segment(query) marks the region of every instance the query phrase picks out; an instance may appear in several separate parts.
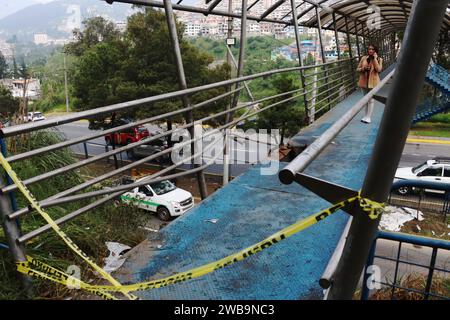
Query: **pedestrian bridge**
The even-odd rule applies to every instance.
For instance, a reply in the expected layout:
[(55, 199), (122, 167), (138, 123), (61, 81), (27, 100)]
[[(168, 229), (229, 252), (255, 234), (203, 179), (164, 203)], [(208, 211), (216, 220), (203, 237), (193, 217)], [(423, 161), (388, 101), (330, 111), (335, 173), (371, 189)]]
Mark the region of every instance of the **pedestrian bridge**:
[[(448, 71), (430, 62), (436, 38), (442, 43), (447, 41), (450, 18), (447, 1), (418, 0), (414, 1), (290, 1), (290, 9), (284, 18), (272, 17), (287, 1), (277, 1), (261, 15), (255, 16), (250, 10), (258, 1), (249, 4), (244, 0), (240, 12), (224, 11), (218, 7), (221, 0), (208, 1), (208, 8), (195, 7), (169, 1), (125, 0), (121, 2), (164, 8), (181, 90), (141, 99), (125, 102), (34, 123), (27, 123), (1, 129), (2, 164), (9, 174), (7, 181), (1, 181), (0, 210), (5, 221), (4, 230), (13, 259), (23, 266), (44, 273), (51, 269), (26, 263), (27, 242), (46, 232), (57, 231), (67, 244), (104, 277), (107, 283), (118, 288), (123, 285), (164, 278), (213, 262), (261, 241), (274, 233), (335, 203), (359, 196), (358, 202), (347, 203), (337, 212), (300, 232), (242, 260), (199, 277), (160, 288), (142, 290), (133, 294), (144, 299), (322, 299), (324, 294), (318, 282), (330, 260), (335, 260), (328, 299), (350, 299), (354, 293), (378, 226), (376, 216), (368, 217), (387, 197), (411, 123), (422, 120), (448, 109)], [(95, 191), (89, 188), (173, 151), (173, 147), (125, 165), (44, 199), (34, 199), (25, 187), (117, 155), (146, 142), (140, 141), (113, 149), (78, 162), (19, 181), (9, 169), (9, 163), (18, 162), (136, 126), (183, 116), (186, 122), (180, 126), (193, 133), (195, 122), (227, 118), (209, 133), (219, 133), (227, 140), (226, 129), (286, 102), (294, 102), (305, 110), (305, 128), (291, 139), (293, 145), (305, 149), (288, 164), (281, 161), (279, 175), (260, 175), (263, 165), (255, 165), (246, 172), (228, 183), (226, 155), (224, 169), (224, 186), (208, 197), (203, 170), (212, 163), (195, 164), (190, 171), (173, 173), (183, 162), (176, 162), (152, 175), (146, 181)], [(111, 278), (75, 247), (57, 227), (117, 198), (133, 187), (195, 173), (203, 201), (193, 209), (129, 252), (125, 265)], [(241, 19), (240, 49), (235, 78), (192, 88), (186, 83), (173, 10), (187, 11)], [(4, 139), (15, 139), (22, 134), (55, 127), (83, 119), (105, 116), (139, 107), (146, 108), (157, 102), (180, 99), (180, 109), (99, 132), (90, 132), (83, 136), (7, 157)], [(270, 70), (258, 74), (244, 75), (246, 31), (247, 20), (293, 26), (299, 56), (298, 67)], [(384, 63), (381, 82), (365, 96), (357, 89), (356, 66), (368, 43), (377, 43)], [(293, 74), (299, 78), (299, 88), (238, 105), (241, 92), (251, 95), (246, 82), (257, 78), (266, 79), (279, 74)], [(88, 199), (92, 202), (54, 220), (46, 217), (47, 224), (23, 234), (17, 221), (35, 209), (45, 218), (45, 208)], [(301, 54), (299, 26), (317, 28), (319, 53), (315, 64), (306, 65)], [(342, 53), (337, 45), (338, 60), (326, 62), (322, 40), (322, 29), (333, 30), (339, 44), (338, 33), (345, 32), (347, 51)], [(230, 105), (223, 111), (198, 119), (194, 118), (194, 110), (205, 107), (222, 99), (229, 99)], [(375, 29), (366, 27), (367, 7), (378, 4), (382, 23)], [(435, 87), (436, 97), (417, 106), (418, 97), (425, 81)], [(195, 105), (190, 100), (198, 93), (225, 87), (223, 93)], [(371, 125), (360, 122), (365, 104), (372, 98), (376, 101)], [(18, 192), (27, 195), (30, 205), (18, 209), (13, 196)], [(150, 138), (152, 140), (171, 135), (175, 130), (169, 129)], [(341, 238), (345, 243), (337, 256), (333, 255)], [(108, 289), (90, 290), (104, 296)], [(190, 145), (199, 139), (194, 138), (180, 144)], [(399, 39), (398, 32), (406, 29), (404, 39)], [(188, 158), (192, 160), (202, 155), (190, 154)], [(54, 273), (47, 280), (56, 281)], [(236, 116), (241, 109), (245, 111), (243, 115)], [(254, 107), (264, 102), (264, 107)]]
[[(127, 254), (128, 258), (118, 275), (122, 283), (136, 283), (154, 278), (161, 278), (218, 260), (258, 242), (299, 220), (330, 206), (330, 203), (297, 184), (285, 185), (279, 181), (278, 175), (260, 175), (260, 165), (256, 165), (217, 191), (192, 210), (176, 220)], [(347, 223), (349, 215), (344, 212), (338, 212), (329, 218), (247, 259), (194, 280), (137, 294), (144, 299), (284, 299), (288, 300), (303, 299), (323, 299), (323, 293), (318, 281), (323, 273)], [(305, 170), (306, 174), (357, 190), (361, 189), (364, 177), (372, 152), (384, 108), (383, 104), (376, 101), (372, 124), (368, 125), (361, 122), (363, 112), (359, 113), (310, 166)], [(362, 97), (362, 92), (356, 91), (311, 125), (301, 131), (293, 140), (311, 143), (340, 118)], [(389, 81), (379, 95), (388, 95), (390, 86)], [(281, 162), (279, 166), (284, 167), (285, 163)]]

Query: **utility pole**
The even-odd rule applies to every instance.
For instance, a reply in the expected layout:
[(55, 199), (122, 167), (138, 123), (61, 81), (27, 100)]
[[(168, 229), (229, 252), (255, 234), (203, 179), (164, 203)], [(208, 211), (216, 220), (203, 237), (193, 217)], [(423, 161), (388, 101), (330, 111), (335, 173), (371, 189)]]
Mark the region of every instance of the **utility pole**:
[(68, 114), (69, 110), (69, 102), (68, 91), (67, 76), (66, 59), (66, 52), (64, 51), (64, 71), (65, 89), (66, 107), (66, 111)]

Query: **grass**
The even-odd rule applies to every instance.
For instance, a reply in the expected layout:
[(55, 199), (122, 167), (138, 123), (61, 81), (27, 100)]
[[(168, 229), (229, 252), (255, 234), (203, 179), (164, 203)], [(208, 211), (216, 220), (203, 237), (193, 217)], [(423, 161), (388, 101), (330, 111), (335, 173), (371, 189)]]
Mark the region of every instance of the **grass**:
[[(447, 122), (422, 122), (418, 123), (411, 127), (409, 135), (422, 136), (443, 137), (450, 138), (450, 120)], [(447, 119), (446, 114), (441, 115), (437, 115), (439, 120), (444, 121)]]
[[(397, 285), (407, 288), (421, 291), (425, 291), (427, 276), (416, 273), (411, 273), (406, 275), (398, 281)], [(430, 291), (431, 293), (446, 297), (450, 297), (450, 278), (442, 278), (434, 276), (432, 282)], [(423, 295), (415, 292), (408, 291), (408, 290), (396, 288), (394, 291), (394, 298), (397, 300), (423, 300)], [(387, 287), (376, 291), (370, 298), (370, 300), (390, 300), (391, 298), (392, 289)], [(430, 299), (439, 299), (434, 297), (430, 297)]]
[[(116, 241), (133, 247), (145, 239), (145, 231), (138, 227), (143, 224), (146, 215), (136, 209), (121, 207), (115, 207), (111, 204), (106, 204), (81, 215), (62, 226), (63, 231), (89, 256), (102, 266), (104, 257), (108, 255), (105, 241)], [(91, 279), (96, 282), (98, 278), (83, 260), (68, 249), (64, 242), (53, 232), (46, 232), (27, 243), (27, 254), (64, 271), (69, 265), (77, 265), (82, 269), (82, 280)], [(37, 175), (77, 161), (69, 149), (55, 151), (45, 156), (35, 157), (13, 164), (13, 168), (22, 179)], [(25, 297), (21, 290), (13, 262), (8, 250), (0, 249), (0, 299), (20, 299)], [(95, 173), (89, 173), (79, 171), (54, 177), (38, 184), (28, 187), (38, 200), (46, 198), (58, 192), (79, 184), (83, 181), (82, 175), (95, 176)], [(28, 139), (16, 141), (15, 149), (17, 153), (61, 141), (61, 136), (55, 132), (40, 132), (29, 135)], [(62, 299), (77, 293), (60, 285), (40, 280), (33, 280), (36, 287), (34, 299)], [(87, 200), (81, 202), (67, 204), (50, 208), (46, 210), (53, 219), (63, 216), (91, 202)], [(19, 221), (24, 234), (45, 224), (42, 218), (36, 213), (26, 215)], [(19, 209), (26, 205), (25, 198), (16, 194)], [(5, 235), (0, 228), (0, 243), (6, 243)]]

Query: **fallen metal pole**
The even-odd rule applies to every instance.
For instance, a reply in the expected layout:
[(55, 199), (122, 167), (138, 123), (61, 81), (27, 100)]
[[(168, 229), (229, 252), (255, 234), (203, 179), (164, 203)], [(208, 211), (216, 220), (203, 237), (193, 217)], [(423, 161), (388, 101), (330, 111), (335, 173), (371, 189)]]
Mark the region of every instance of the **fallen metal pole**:
[[(448, 0), (418, 0), (414, 2), (411, 14), (409, 18), (394, 80), (390, 91), (372, 156), (361, 192), (361, 196), (382, 203), (387, 200), (395, 173), (398, 166), (416, 108), (417, 103), (437, 36), (448, 4)], [(371, 220), (363, 213), (362, 209), (357, 208), (354, 214), (348, 237), (328, 295), (328, 300), (352, 299), (378, 228), (379, 220)]]

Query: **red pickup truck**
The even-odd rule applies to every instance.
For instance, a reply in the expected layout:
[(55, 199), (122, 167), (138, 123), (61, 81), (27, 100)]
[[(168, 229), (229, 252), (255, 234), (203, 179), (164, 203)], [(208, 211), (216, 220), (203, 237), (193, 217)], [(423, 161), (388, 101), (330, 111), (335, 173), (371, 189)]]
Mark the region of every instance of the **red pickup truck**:
[[(112, 140), (114, 135), (114, 143), (117, 145), (126, 145), (130, 143), (133, 143), (142, 139), (149, 136), (149, 131), (145, 127), (141, 126), (137, 126), (120, 131), (113, 134), (112, 133), (105, 135), (105, 140), (106, 144), (112, 144)], [(119, 126), (127, 123), (122, 121), (117, 121), (114, 126)]]

